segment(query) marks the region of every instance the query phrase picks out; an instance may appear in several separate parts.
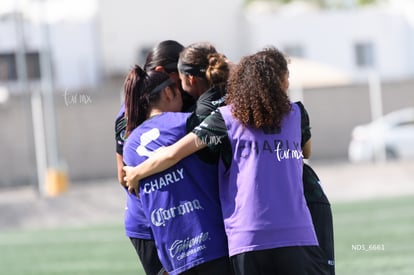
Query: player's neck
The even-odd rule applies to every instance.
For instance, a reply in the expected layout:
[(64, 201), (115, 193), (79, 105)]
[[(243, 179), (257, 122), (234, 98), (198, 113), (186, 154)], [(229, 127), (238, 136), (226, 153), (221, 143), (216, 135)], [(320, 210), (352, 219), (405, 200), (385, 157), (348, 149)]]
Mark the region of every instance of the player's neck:
[(157, 108), (152, 108), (149, 114), (148, 118), (151, 118), (155, 116), (159, 115), (163, 113), (164, 112)]

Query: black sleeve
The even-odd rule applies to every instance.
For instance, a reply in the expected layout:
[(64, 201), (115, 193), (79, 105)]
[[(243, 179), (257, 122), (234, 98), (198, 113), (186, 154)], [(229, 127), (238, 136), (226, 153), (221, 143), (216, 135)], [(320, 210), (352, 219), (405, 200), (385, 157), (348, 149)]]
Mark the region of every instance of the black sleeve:
[(231, 165), (232, 153), (226, 125), (220, 111), (216, 109), (205, 119), (197, 126), (196, 126), (192, 132), (196, 134), (204, 144), (205, 142), (211, 151), (216, 153), (220, 155), (223, 161), (227, 168)]
[(199, 125), (194, 128), (192, 132), (196, 134), (204, 143), (208, 145), (208, 147), (214, 150), (218, 150), (221, 145), (221, 143), (217, 141), (227, 137), (227, 129), (223, 118), (221, 114), (218, 110), (215, 110), (205, 119)]
[(189, 117), (187, 120), (186, 127), (188, 132), (190, 132), (197, 126), (213, 112), (217, 109), (217, 106), (215, 106), (209, 101), (200, 101), (202, 102), (198, 102), (194, 111)]
[(197, 126), (202, 122), (205, 117), (197, 115), (195, 112), (192, 112), (190, 116), (188, 118), (186, 122), (186, 126), (187, 132), (190, 132)]
[(190, 132), (212, 113), (214, 111), (219, 107), (225, 105), (225, 92), (217, 87), (213, 87), (207, 91), (202, 94), (196, 102), (194, 111), (188, 119), (187, 122), (187, 131)]
[(299, 106), (299, 107), (301, 111), (301, 127), (302, 135), (301, 146), (303, 147), (308, 140), (310, 140), (311, 136), (311, 132), (310, 121), (308, 113), (305, 108), (302, 102), (299, 101), (295, 103)]
[(183, 104), (182, 108), (182, 112), (193, 112), (195, 109), (196, 105), (196, 101), (191, 95), (184, 91), (181, 91), (182, 98)]
[(118, 117), (115, 122), (115, 134), (116, 148), (116, 152), (121, 155), (123, 155), (123, 147), (125, 139), (126, 125), (126, 119), (123, 115), (119, 117)]

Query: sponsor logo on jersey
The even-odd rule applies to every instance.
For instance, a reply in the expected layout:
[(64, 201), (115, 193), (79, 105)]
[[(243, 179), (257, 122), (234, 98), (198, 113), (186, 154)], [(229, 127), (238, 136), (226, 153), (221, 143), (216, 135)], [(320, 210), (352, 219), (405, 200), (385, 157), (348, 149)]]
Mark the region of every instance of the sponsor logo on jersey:
[(173, 219), (190, 213), (196, 211), (203, 210), (203, 208), (199, 200), (195, 199), (195, 200), (186, 202), (177, 206), (172, 207), (168, 209), (159, 208), (152, 211), (151, 214), (151, 222), (156, 226), (165, 226), (167, 222)]
[(181, 260), (191, 255), (199, 252), (205, 249), (206, 249), (206, 247), (205, 243), (209, 238), (209, 232), (202, 232), (202, 233), (192, 238), (188, 237), (186, 239), (180, 240), (176, 240), (174, 241), (169, 249), (169, 251), (171, 258), (176, 258), (177, 260)]
[(153, 178), (152, 180), (148, 181), (143, 184), (143, 191), (148, 194), (154, 191), (156, 191), (161, 189), (172, 184), (180, 181), (184, 179), (184, 170), (183, 168), (179, 168), (168, 173), (166, 173), (161, 176), (157, 178)]

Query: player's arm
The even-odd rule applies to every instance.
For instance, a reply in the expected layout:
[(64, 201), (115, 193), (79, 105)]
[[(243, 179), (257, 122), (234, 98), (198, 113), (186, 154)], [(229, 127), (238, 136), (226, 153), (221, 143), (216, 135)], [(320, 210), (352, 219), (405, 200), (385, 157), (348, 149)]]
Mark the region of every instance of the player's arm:
[(124, 187), (126, 187), (126, 183), (124, 179), (125, 175), (125, 172), (123, 170), (124, 165), (123, 162), (123, 156), (121, 154), (117, 153), (116, 154), (117, 172), (118, 180), (120, 184)]
[(135, 194), (139, 194), (139, 180), (164, 170), (172, 166), (184, 158), (206, 147), (207, 145), (203, 143), (201, 139), (194, 133), (189, 133), (177, 142), (156, 152), (156, 153), (139, 165), (135, 167), (126, 166), (122, 169), (125, 171), (125, 175), (124, 179), (128, 187), (129, 193), (135, 191)]
[(308, 139), (302, 148), (304, 158), (307, 159), (309, 159), (311, 155), (311, 141), (312, 140)]
[(310, 158), (311, 154), (311, 131), (309, 115), (303, 104), (299, 101), (300, 102), (296, 102), (300, 109), (301, 113), (301, 130), (302, 134), (301, 145), (303, 153), (304, 158), (306, 159)]
[(126, 187), (126, 183), (124, 180), (124, 173), (123, 169), (122, 169), (124, 165), (123, 160), (123, 147), (125, 138), (126, 120), (124, 116), (121, 116), (116, 119), (115, 124), (115, 130), (116, 152), (117, 175), (119, 183), (124, 187)]
[(136, 167), (124, 167), (124, 171), (126, 172), (125, 181), (126, 181), (130, 192), (135, 191), (138, 195), (139, 180), (164, 170), (172, 166), (184, 158), (208, 146), (210, 148), (214, 150), (221, 148), (221, 142), (207, 142), (214, 137), (227, 137), (227, 129), (220, 112), (216, 110), (191, 132), (174, 144), (158, 151), (143, 163)]

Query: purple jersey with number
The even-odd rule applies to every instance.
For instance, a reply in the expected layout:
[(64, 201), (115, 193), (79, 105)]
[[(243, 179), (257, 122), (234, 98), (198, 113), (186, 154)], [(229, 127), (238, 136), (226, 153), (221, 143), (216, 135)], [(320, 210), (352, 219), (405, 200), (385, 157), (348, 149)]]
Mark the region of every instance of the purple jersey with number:
[(226, 232), (228, 239), (230, 256), (250, 251), (269, 249), (273, 248), (291, 246), (318, 245), (309, 211), (307, 207), (303, 193), (302, 175), (303, 157), (301, 147), (301, 115), (297, 104), (292, 104), (292, 109), (289, 115), (284, 118), (281, 129), (264, 130), (244, 126), (231, 115), (231, 106), (220, 107), (219, 109), (224, 119), (228, 132), (233, 154), (232, 164), (227, 171), (221, 163), (219, 167), (219, 178), (220, 195)]
[[(179, 274), (193, 267), (215, 259), (228, 256), (227, 242), (220, 205), (218, 191), (218, 171), (217, 166), (203, 162), (194, 153), (167, 170), (146, 178), (140, 181), (140, 195), (144, 211), (149, 220), (156, 244), (160, 260), (169, 275)], [(136, 165), (144, 161), (152, 154), (164, 146), (173, 144), (186, 134), (186, 121), (189, 114), (181, 113), (164, 113), (147, 120), (133, 131), (126, 141), (124, 149), (124, 160), (129, 165)]]

